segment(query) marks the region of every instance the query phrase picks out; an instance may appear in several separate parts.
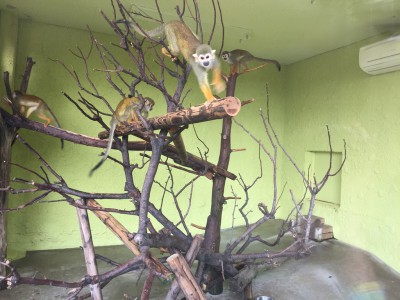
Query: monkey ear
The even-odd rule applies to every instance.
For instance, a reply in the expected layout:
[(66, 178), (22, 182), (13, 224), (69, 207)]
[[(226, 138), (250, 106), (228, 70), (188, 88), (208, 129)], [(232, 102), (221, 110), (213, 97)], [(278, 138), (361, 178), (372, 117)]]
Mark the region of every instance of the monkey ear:
[(211, 51), (212, 59), (215, 59), (216, 55), (215, 54), (216, 50), (212, 49)]
[(198, 63), (198, 57), (197, 53), (193, 53), (192, 55), (194, 58), (196, 63), (197, 61)]

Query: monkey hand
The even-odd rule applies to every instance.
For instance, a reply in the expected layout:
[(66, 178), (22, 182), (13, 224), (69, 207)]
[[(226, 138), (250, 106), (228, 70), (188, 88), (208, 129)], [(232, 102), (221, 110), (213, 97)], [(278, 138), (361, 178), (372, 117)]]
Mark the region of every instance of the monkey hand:
[(218, 94), (225, 90), (226, 89), (226, 85), (224, 81), (222, 80), (217, 80), (219, 81), (214, 81), (210, 84), (213, 86), (214, 91)]

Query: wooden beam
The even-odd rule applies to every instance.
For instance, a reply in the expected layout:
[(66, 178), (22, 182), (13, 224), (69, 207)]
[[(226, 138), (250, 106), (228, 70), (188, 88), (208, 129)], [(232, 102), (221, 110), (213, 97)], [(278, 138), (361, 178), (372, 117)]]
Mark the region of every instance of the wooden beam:
[[(92, 238), (90, 225), (88, 217), (87, 210), (76, 207), (79, 222), (82, 240), (82, 242), (87, 272), (88, 276), (99, 276), (98, 272), (93, 243)], [(101, 300), (103, 299), (101, 290), (100, 283), (90, 284), (90, 288), (91, 296), (93, 300)], [(85, 205), (84, 200), (79, 199), (75, 201), (81, 205)]]
[(182, 255), (177, 253), (170, 256), (167, 260), (168, 263), (175, 274), (177, 281), (187, 300), (206, 300), (205, 294), (199, 286), (196, 280), (191, 272), (190, 268), (188, 264)]

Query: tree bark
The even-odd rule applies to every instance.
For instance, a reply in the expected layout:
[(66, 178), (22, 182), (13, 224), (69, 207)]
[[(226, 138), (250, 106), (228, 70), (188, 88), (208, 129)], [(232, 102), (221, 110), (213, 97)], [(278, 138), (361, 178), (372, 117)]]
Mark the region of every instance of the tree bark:
[[(12, 141), (14, 137), (15, 132), (14, 128), (8, 126), (4, 121), (0, 114), (0, 188), (5, 188), (9, 185), (10, 171), (11, 147)], [(7, 247), (6, 216), (6, 212), (0, 212), (0, 260), (3, 261), (6, 256)], [(8, 192), (0, 190), (0, 210), (7, 208)], [(0, 264), (0, 276), (5, 276), (6, 271), (4, 266)], [(6, 288), (2, 286), (1, 286), (0, 288)]]
[[(207, 221), (204, 245), (206, 253), (219, 253), (220, 241), (221, 223), (224, 200), (224, 192), (226, 177), (216, 174), (213, 180), (211, 210)], [(227, 169), (229, 165), (231, 150), (231, 132), (232, 120), (230, 116), (228, 116), (223, 118), (223, 123), (222, 127), (220, 152), (218, 164), (218, 168)], [(223, 289), (223, 282), (221, 273), (216, 271), (213, 267), (207, 266), (203, 275), (203, 281), (209, 293), (217, 295), (222, 293)], [(238, 74), (234, 73), (229, 76), (227, 83), (227, 97), (233, 97), (235, 91), (236, 81)], [(210, 285), (212, 281), (214, 284)]]

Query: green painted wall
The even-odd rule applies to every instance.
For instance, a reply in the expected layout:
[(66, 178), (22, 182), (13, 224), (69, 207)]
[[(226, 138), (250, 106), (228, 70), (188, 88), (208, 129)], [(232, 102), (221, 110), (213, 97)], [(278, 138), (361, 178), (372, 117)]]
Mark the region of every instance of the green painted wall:
[[(89, 47), (89, 40), (87, 32), (43, 24), (25, 20), (20, 20), (18, 40), (17, 67), (16, 74), (21, 74), (25, 66), (25, 57), (32, 56), (36, 62), (31, 77), (28, 92), (44, 99), (56, 114), (63, 128), (95, 137), (102, 129), (97, 125), (85, 119), (66, 98), (61, 95), (62, 90), (73, 96), (77, 96), (78, 89), (72, 79), (60, 66), (49, 59), (60, 59), (68, 66), (73, 66), (79, 74), (83, 75), (83, 67), (80, 61), (70, 53), (69, 48), (75, 51), (78, 44), (85, 52)], [(47, 249), (77, 247), (81, 244), (75, 208), (59, 202), (35, 204), (21, 211), (8, 213), (9, 252), (11, 256), (18, 256), (25, 251)], [(40, 134), (21, 130), (21, 134), (63, 177), (71, 188), (80, 189), (90, 192), (123, 192), (123, 173), (113, 162), (107, 162), (89, 179), (88, 172), (99, 160), (100, 149), (92, 149), (66, 142), (64, 151), (60, 149), (60, 141)], [(260, 106), (265, 108), (266, 99), (265, 82), (269, 82), (270, 86), (272, 118), (276, 123), (277, 132), (283, 133), (283, 115), (282, 80), (283, 74), (270, 67), (239, 78), (237, 86), (237, 96), (242, 99), (255, 98), (256, 102), (243, 108), (237, 120), (245, 124), (254, 133), (260, 128), (261, 120), (257, 118)], [(232, 148), (247, 148), (247, 151), (232, 154), (230, 171), (241, 175), (250, 184), (259, 173), (258, 160), (258, 148), (238, 126), (234, 125)], [(210, 204), (211, 181), (205, 178), (199, 178), (194, 185), (188, 224), (192, 223), (205, 226)], [(217, 163), (222, 120), (195, 125), (197, 133), (210, 149), (208, 160)], [(271, 181), (270, 175), (266, 174), (264, 180), (251, 191), (252, 201), (248, 209), (254, 211), (248, 215), (252, 220), (258, 216), (257, 204), (261, 201), (269, 201), (271, 193), (265, 191)], [(111, 245), (120, 243), (97, 218), (91, 217), (95, 245)], [(26, 148), (16, 143), (13, 153), (13, 161), (39, 172), (38, 162)], [(99, 88), (111, 101), (115, 107), (120, 99), (104, 79), (104, 73), (94, 72), (93, 80)], [(186, 105), (203, 103), (203, 97), (192, 75), (187, 88), (191, 90), (185, 101)], [(140, 86), (139, 92), (156, 99), (156, 106), (153, 115), (165, 113), (164, 101), (159, 94), (145, 86)], [(183, 136), (188, 149), (194, 154), (198, 154), (197, 147), (204, 151), (204, 147), (195, 137), (193, 129), (189, 129)], [(174, 169), (175, 179), (174, 183), (176, 192), (193, 176)], [(163, 211), (167, 216), (176, 220), (177, 213), (171, 198), (167, 197), (164, 201)], [(134, 209), (129, 200), (121, 201), (100, 201), (104, 206), (128, 209)], [(223, 226), (228, 228), (232, 223), (233, 200), (226, 205)], [(16, 206), (33, 198), (30, 195), (10, 195), (10, 206)], [(128, 228), (134, 232), (138, 221), (136, 217), (121, 216), (120, 220)], [(235, 181), (227, 181), (226, 196), (231, 196), (232, 187), (239, 197), (244, 195)], [(155, 184), (151, 198), (158, 208), (161, 202), (162, 190)], [(33, 178), (26, 171), (13, 167), (12, 177)], [(106, 45), (115, 42), (112, 36), (96, 34), (97, 39)], [(156, 179), (163, 185), (168, 175), (162, 166)], [(144, 171), (135, 173), (135, 182), (140, 189), (144, 176)], [(186, 210), (188, 205), (189, 189), (181, 199), (182, 210)], [(90, 59), (90, 69), (100, 68), (99, 59)], [(123, 57), (121, 50), (118, 55), (126, 65), (133, 64)], [(60, 196), (53, 194), (45, 200), (59, 200)], [(133, 154), (135, 162), (142, 163), (139, 154)], [(236, 215), (235, 226), (243, 223)], [(174, 89), (174, 82), (169, 79), (168, 84)], [(112, 152), (116, 159), (120, 157), (118, 153)]]
[[(333, 225), (335, 237), (341, 240), (370, 251), (396, 269), (400, 271), (400, 257), (396, 254), (400, 248), (398, 214), (400, 210), (400, 190), (398, 184), (400, 177), (398, 167), (400, 163), (398, 152), (400, 144), (400, 120), (397, 115), (400, 110), (400, 72), (396, 72), (373, 76), (363, 73), (358, 65), (358, 52), (360, 47), (371, 43), (383, 37), (360, 42), (289, 66), (286, 71), (285, 84), (286, 97), (285, 112), (285, 143), (300, 167), (308, 168), (307, 151), (328, 151), (328, 146), (325, 125), (329, 125), (333, 143), (333, 150), (339, 152), (343, 151), (343, 139), (347, 141), (348, 158), (341, 175), (340, 206), (319, 202), (316, 207), (315, 214), (326, 218), (326, 223)], [(289, 181), (293, 178), (293, 168), (286, 164)], [(301, 182), (297, 182), (296, 192), (301, 192)]]

